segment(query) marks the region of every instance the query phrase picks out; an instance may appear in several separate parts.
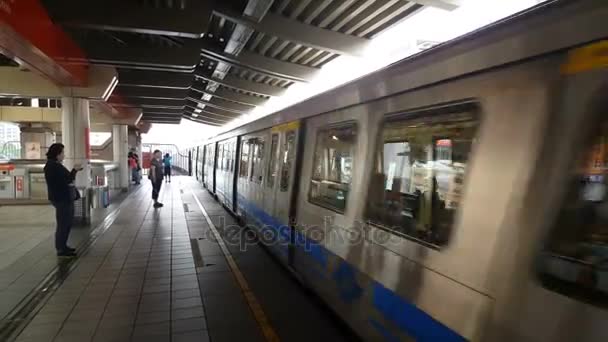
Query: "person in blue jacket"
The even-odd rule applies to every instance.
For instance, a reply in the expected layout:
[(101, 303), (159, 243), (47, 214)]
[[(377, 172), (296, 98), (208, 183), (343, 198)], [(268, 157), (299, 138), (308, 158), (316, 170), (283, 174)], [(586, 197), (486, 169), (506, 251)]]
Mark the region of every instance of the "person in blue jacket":
[(170, 153), (166, 153), (163, 159), (164, 171), (165, 178), (165, 182), (171, 182), (172, 164), (172, 157), (168, 154)]

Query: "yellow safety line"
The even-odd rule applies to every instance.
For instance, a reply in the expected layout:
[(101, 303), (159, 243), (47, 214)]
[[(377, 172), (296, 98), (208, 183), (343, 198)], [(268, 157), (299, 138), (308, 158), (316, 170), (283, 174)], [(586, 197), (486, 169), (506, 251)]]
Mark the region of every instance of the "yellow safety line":
[(237, 282), (265, 338), (269, 342), (279, 342), (280, 338), (279, 337), (271, 325), (267, 317), (255, 295), (250, 288), (246, 280), (235, 261), (218, 231), (212, 221), (192, 189), (191, 192), (199, 208), (203, 214), (220, 247)]

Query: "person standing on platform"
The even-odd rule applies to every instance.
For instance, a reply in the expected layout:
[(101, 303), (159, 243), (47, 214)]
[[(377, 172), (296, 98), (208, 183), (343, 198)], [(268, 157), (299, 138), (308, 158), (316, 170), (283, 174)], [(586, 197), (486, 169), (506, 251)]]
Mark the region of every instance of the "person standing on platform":
[(129, 165), (130, 170), (131, 168), (132, 180), (135, 184), (135, 185), (139, 185), (140, 184), (139, 175), (139, 170), (137, 160), (131, 151), (129, 153), (128, 161)]
[(172, 158), (169, 153), (166, 153), (163, 159), (164, 168), (165, 182), (171, 182), (172, 164)]
[(154, 201), (154, 208), (158, 208), (163, 207), (162, 203), (158, 202), (158, 199), (163, 179), (163, 174), (162, 152), (159, 150), (155, 150), (152, 158), (149, 172), (149, 176), (152, 183), (152, 198)]
[(67, 245), (67, 243), (72, 226), (74, 217), (74, 201), (78, 199), (80, 195), (74, 185), (74, 182), (77, 172), (83, 169), (78, 166), (69, 171), (64, 167), (62, 163), (64, 159), (64, 144), (55, 143), (50, 146), (47, 154), (47, 160), (44, 171), (48, 192), (48, 199), (56, 209), (56, 217), (55, 248), (59, 257), (76, 257), (75, 249)]

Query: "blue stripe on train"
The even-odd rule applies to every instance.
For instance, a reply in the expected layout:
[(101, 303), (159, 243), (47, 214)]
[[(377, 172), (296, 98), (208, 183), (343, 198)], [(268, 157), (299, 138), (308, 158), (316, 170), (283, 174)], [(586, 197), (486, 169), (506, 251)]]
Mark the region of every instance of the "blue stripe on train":
[(429, 315), (382, 285), (378, 282), (374, 282), (373, 287), (373, 299), (374, 307), (388, 320), (393, 322), (402, 330), (406, 332), (418, 341), (441, 341), (458, 342), (467, 340), (441, 323), (433, 318)]
[[(372, 304), (386, 320), (394, 324), (401, 330), (418, 341), (425, 342), (429, 341), (465, 342), (465, 338), (433, 318), (425, 312), (398, 295), (378, 282), (372, 281)], [(328, 260), (330, 253), (343, 261), (332, 277), (337, 284), (337, 288), (341, 288), (340, 280), (351, 274), (348, 270), (359, 271), (352, 265), (328, 250), (322, 245), (308, 238), (300, 232), (296, 232), (295, 245), (304, 251), (321, 266), (323, 270), (328, 271)], [(238, 194), (239, 205), (260, 224), (276, 231), (282, 242), (279, 246), (286, 248), (289, 241), (289, 227)], [(370, 325), (383, 335), (386, 341), (394, 341), (399, 339), (391, 334), (377, 321), (370, 318)], [(351, 286), (348, 293), (339, 293), (342, 299), (348, 301), (349, 297), (358, 295), (358, 289)], [(324, 274), (323, 278), (327, 278)]]

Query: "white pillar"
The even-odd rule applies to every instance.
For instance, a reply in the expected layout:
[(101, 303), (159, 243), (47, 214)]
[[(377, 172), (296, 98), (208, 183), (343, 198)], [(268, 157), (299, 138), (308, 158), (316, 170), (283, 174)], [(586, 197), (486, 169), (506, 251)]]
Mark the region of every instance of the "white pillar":
[(128, 161), (128, 125), (113, 125), (113, 130), (112, 135), (113, 141), (113, 156), (114, 160), (119, 166), (119, 184), (117, 184), (123, 191), (127, 191), (129, 186), (129, 181), (130, 177)]
[(79, 188), (89, 188), (91, 184), (90, 145), (90, 123), (89, 100), (85, 99), (64, 97), (62, 100), (62, 142), (65, 147), (64, 151), (65, 155), (64, 165), (69, 169), (73, 168), (76, 164), (82, 166), (83, 170), (77, 174), (75, 185)]

